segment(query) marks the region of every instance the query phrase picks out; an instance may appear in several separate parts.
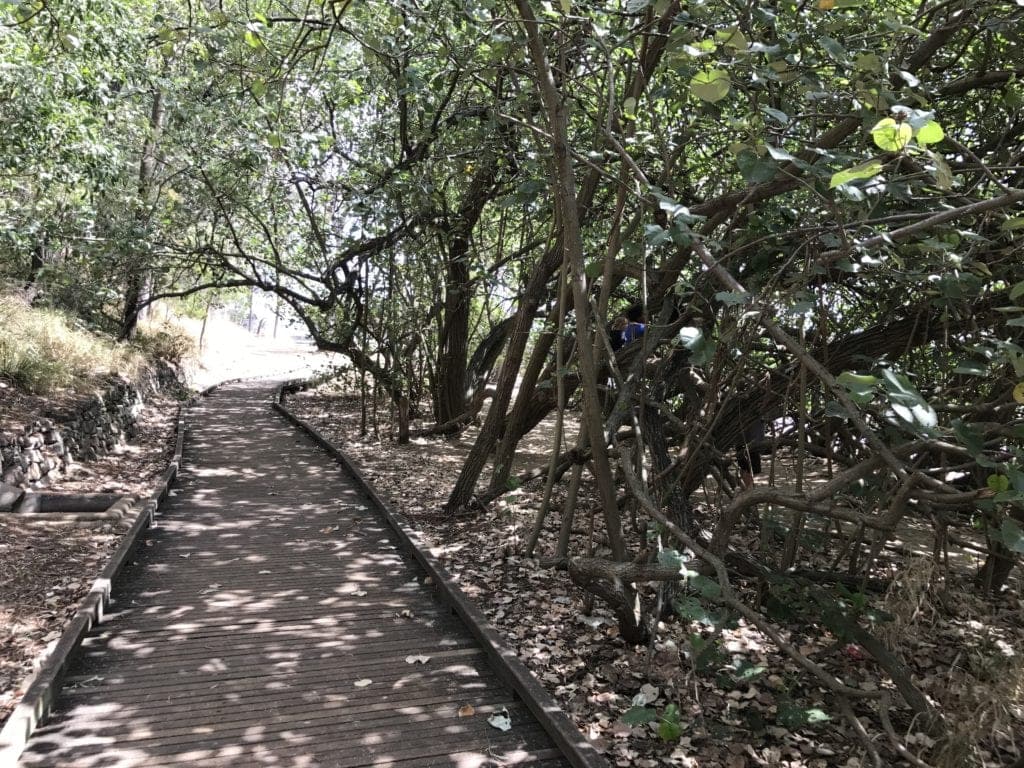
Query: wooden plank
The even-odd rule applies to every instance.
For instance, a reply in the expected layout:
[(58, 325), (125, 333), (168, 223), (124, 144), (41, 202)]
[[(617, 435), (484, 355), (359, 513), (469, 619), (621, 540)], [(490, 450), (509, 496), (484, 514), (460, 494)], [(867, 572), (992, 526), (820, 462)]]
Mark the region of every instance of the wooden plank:
[[(448, 714), (466, 705), (472, 706), (477, 714), (491, 714), (513, 703), (514, 699), (495, 699), (494, 692), (498, 679), (491, 673), (470, 684), (440, 689), (433, 680), (414, 683), (371, 696), (353, 696), (351, 687), (336, 690), (315, 684), (309, 687), (276, 688), (272, 697), (268, 696), (266, 688), (237, 689), (233, 691), (208, 692), (204, 695), (190, 690), (179, 690), (157, 697), (138, 691), (129, 691), (124, 695), (100, 698), (92, 691), (81, 700), (71, 696), (62, 697), (61, 713), (68, 716), (90, 718), (96, 723), (137, 722), (140, 713), (157, 721), (173, 718), (176, 725), (193, 717), (202, 719), (204, 724), (219, 723), (221, 714), (241, 712), (251, 720), (268, 711), (277, 711), (297, 707), (306, 711), (335, 710), (339, 718), (399, 708), (404, 711), (436, 711)], [(39, 734), (53, 727), (57, 733), (64, 727), (58, 724), (39, 729)], [(184, 703), (189, 709), (187, 717), (180, 714)]]
[[(53, 719), (30, 743), (22, 764), (96, 768), (142, 766), (284, 765), (350, 767), (377, 765), (474, 767), (499, 763), (566, 767), (536, 715), (505, 686), (483, 650), (425, 580), (423, 570), (404, 559), (401, 537), (378, 519), (372, 501), (323, 465), (323, 455), (262, 409), (260, 392), (231, 388), (231, 408), (198, 412), (185, 457), (199, 456), (196, 440), (233, 434), (241, 418), (245, 438), (211, 443), (202, 451), (203, 467), (184, 467), (175, 494), (167, 499), (161, 522), (126, 570), (113, 609), (85, 640)], [(513, 731), (505, 734), (488, 725), (485, 718), (501, 707), (513, 715)], [(271, 467), (280, 464), (256, 482), (248, 467)], [(407, 664), (404, 657), (423, 654), (432, 658), (426, 665)], [(469, 703), (475, 715), (459, 719), (457, 710)]]

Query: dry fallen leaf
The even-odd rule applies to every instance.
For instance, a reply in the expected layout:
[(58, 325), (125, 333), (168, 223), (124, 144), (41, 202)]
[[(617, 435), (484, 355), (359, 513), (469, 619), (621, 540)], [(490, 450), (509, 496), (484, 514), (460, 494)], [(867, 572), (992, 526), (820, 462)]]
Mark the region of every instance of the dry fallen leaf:
[(372, 683), (372, 679), (361, 679), (354, 682), (354, 686), (358, 688), (364, 688), (368, 686)]
[(464, 705), (458, 709), (458, 717), (469, 717), (475, 715), (475, 709), (470, 705)]
[(426, 664), (430, 660), (430, 656), (420, 655), (410, 655), (405, 658), (406, 664)]

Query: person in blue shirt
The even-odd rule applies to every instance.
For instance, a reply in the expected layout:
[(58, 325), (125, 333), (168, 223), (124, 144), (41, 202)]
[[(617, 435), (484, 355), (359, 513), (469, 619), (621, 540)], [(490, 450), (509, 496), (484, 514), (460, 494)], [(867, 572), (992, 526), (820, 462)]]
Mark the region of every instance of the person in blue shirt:
[(642, 306), (638, 304), (629, 308), (625, 314), (617, 317), (612, 325), (611, 342), (613, 350), (617, 350), (623, 346), (632, 342), (642, 337), (646, 330), (646, 325)]

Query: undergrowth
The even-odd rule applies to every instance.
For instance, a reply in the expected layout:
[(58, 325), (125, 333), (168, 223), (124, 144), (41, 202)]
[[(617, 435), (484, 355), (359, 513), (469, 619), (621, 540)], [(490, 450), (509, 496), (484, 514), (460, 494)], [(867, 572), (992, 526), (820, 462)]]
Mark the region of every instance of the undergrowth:
[(115, 373), (132, 378), (149, 360), (162, 359), (178, 365), (192, 353), (194, 346), (184, 332), (168, 324), (140, 327), (137, 340), (131, 344), (121, 344), (89, 330), (69, 315), (54, 309), (30, 307), (20, 297), (0, 295), (0, 375), (0, 379), (21, 390), (35, 395), (47, 395), (62, 389), (76, 390), (87, 387), (98, 377)]

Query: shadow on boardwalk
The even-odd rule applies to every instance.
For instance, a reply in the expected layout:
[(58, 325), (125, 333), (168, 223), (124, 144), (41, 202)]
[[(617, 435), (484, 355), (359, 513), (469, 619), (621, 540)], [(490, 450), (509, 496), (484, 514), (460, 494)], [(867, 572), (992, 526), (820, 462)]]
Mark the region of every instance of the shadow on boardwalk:
[[(395, 537), (331, 460), (269, 410), (270, 386), (247, 383), (221, 389), (191, 413), (183, 469), (155, 527), (115, 592), (110, 615), (89, 634), (48, 724), (37, 730), (22, 758), (22, 765), (105, 768), (193, 764), (200, 766), (428, 766), (567, 765), (537, 722), (501, 683), (463, 625), (435, 600), (421, 573), (400, 556)], [(507, 709), (513, 725), (507, 733), (490, 726), (486, 718)]]

